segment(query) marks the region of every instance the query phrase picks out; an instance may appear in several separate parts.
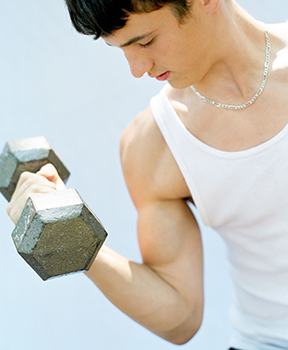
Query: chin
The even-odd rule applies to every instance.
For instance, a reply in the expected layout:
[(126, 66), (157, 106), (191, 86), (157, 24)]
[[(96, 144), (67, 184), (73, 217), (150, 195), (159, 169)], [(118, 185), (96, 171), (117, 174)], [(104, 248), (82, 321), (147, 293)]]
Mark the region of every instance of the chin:
[(168, 80), (168, 82), (170, 85), (172, 87), (176, 89), (185, 89), (191, 86), (192, 85), (187, 82), (182, 82), (174, 80), (170, 79), (172, 80)]

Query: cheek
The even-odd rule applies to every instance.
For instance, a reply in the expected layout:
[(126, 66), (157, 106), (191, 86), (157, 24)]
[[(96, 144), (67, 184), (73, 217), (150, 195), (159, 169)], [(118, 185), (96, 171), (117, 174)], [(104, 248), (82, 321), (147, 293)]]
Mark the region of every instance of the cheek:
[(169, 57), (172, 62), (180, 68), (184, 68), (188, 66), (193, 66), (193, 61), (194, 63), (199, 60), (197, 59), (199, 54), (196, 43), (191, 40), (187, 40), (184, 37), (182, 38), (186, 40), (181, 40), (182, 39), (178, 37), (166, 43), (166, 47), (165, 58)]
[[(173, 42), (168, 41), (163, 44), (163, 45), (159, 46), (159, 47), (155, 53), (155, 60), (156, 64), (161, 65), (166, 68), (172, 70), (173, 70), (173, 67), (179, 69), (181, 65), (181, 61), (183, 62), (185, 52), (181, 47), (173, 45)], [(187, 56), (187, 51), (186, 54)]]

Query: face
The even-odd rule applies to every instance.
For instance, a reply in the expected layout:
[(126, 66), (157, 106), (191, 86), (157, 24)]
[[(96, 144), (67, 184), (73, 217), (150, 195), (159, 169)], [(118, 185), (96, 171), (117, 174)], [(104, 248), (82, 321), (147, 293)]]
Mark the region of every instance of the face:
[(122, 49), (129, 64), (132, 75), (137, 78), (141, 77), (146, 73), (152, 78), (162, 81), (167, 80), (174, 88), (185, 88), (200, 80), (211, 63), (211, 49), (213, 41), (209, 29), (209, 24), (205, 15), (205, 11), (201, 10), (200, 2), (196, 1), (192, 7), (192, 13), (182, 25), (175, 16), (170, 7), (165, 7), (147, 14), (132, 14), (124, 27), (104, 39), (108, 45), (115, 46)]

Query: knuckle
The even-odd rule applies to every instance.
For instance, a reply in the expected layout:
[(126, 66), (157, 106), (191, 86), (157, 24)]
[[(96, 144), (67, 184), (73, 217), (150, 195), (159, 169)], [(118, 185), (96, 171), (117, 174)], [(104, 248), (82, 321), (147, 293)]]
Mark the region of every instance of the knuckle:
[(29, 192), (33, 193), (41, 191), (41, 187), (43, 187), (37, 183), (34, 182), (33, 184), (32, 182), (28, 189)]
[(19, 178), (21, 181), (25, 181), (31, 177), (29, 176), (33, 175), (29, 172), (27, 171), (23, 171), (25, 172), (22, 172)]
[(39, 193), (43, 192), (43, 186), (42, 186), (37, 183), (33, 183), (28, 187), (30, 188), (26, 191), (28, 192), (27, 195), (29, 196), (31, 194), (35, 193)]
[(42, 183), (33, 182), (29, 187), (29, 192), (30, 194), (35, 193), (45, 193), (50, 192), (56, 190), (56, 188), (55, 184), (48, 182), (44, 184)]
[(33, 174), (27, 171), (26, 171), (22, 173), (21, 173), (19, 177), (18, 184), (16, 185), (21, 186), (23, 185), (23, 184), (28, 182), (31, 178)]

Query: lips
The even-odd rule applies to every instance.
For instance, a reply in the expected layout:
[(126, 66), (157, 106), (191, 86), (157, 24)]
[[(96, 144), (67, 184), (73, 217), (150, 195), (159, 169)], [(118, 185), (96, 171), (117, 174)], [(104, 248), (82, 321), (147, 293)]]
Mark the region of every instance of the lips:
[(157, 76), (154, 77), (159, 81), (164, 81), (168, 79), (170, 74), (170, 71), (167, 71)]

